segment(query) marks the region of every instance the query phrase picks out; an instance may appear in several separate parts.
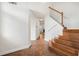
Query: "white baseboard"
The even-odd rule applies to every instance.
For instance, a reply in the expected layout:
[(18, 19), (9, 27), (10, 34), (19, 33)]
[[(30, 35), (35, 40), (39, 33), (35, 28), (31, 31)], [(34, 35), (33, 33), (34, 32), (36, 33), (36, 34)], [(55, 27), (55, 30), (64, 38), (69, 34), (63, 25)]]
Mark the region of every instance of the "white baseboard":
[(26, 45), (24, 46), (18, 47), (14, 49), (2, 52), (2, 54), (0, 51), (0, 56), (3, 55), (7, 54), (18, 51), (19, 50), (25, 49), (30, 47), (31, 45), (32, 44), (28, 44), (26, 47)]

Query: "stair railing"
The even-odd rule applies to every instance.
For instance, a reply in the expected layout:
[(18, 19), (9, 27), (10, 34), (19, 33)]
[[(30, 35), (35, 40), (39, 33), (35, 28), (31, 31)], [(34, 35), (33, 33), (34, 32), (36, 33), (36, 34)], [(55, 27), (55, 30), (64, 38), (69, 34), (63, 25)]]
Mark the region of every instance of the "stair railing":
[(49, 10), (50, 9), (60, 14), (61, 16), (61, 24), (64, 28), (63, 19), (63, 12), (61, 12), (49, 6)]

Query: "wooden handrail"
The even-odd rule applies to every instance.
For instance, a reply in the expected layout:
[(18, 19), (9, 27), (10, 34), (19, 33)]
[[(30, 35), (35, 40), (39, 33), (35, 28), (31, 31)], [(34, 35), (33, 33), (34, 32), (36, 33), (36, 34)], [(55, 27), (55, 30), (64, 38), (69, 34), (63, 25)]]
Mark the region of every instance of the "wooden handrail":
[(61, 14), (61, 12), (49, 6), (50, 9), (53, 10), (58, 13)]
[(49, 6), (49, 9), (53, 10), (58, 13), (61, 14), (61, 24), (64, 28), (63, 21), (63, 12), (61, 12)]

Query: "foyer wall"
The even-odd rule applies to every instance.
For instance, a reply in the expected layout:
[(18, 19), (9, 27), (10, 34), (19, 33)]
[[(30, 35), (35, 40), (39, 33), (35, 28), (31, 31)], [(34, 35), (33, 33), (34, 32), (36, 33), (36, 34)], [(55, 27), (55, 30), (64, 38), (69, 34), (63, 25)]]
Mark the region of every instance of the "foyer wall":
[(28, 14), (29, 14), (28, 10), (26, 10), (23, 8), (27, 6), (24, 4), (13, 5), (8, 3), (2, 3), (1, 8), (2, 12), (1, 17), (2, 17), (1, 22), (2, 20), (1, 25), (1, 29), (2, 39), (0, 39), (0, 55), (1, 55), (13, 52), (21, 49), (28, 48), (31, 44), (31, 42), (29, 38), (29, 25)]

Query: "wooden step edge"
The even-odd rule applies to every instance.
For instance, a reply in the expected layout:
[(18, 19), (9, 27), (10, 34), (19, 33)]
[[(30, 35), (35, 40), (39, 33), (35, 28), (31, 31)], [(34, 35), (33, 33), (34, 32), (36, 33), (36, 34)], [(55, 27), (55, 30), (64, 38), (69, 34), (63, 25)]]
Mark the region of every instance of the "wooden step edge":
[(69, 40), (57, 39), (59, 40), (55, 40), (55, 42), (68, 46), (76, 49), (77, 50), (79, 50), (79, 43), (77, 42), (69, 41)]
[(72, 43), (67, 41), (68, 40), (62, 40), (58, 39), (56, 40), (55, 41), (55, 42), (60, 44), (65, 45), (71, 47), (72, 47)]
[(70, 43), (74, 45), (79, 45), (79, 42), (71, 41), (71, 40), (59, 39), (60, 41), (64, 41), (68, 43)]
[(52, 47), (50, 47), (56, 54), (64, 56), (75, 56), (75, 54), (72, 54), (62, 50), (52, 45)]
[(67, 38), (69, 39), (62, 38), (58, 38), (60, 39), (70, 41), (79, 43), (79, 40), (77, 39), (71, 39)]
[(79, 29), (67, 29), (67, 32), (75, 33), (79, 33)]
[(77, 55), (78, 53), (79, 52), (75, 49), (71, 47), (60, 44), (55, 42), (55, 43), (52, 44), (56, 46), (54, 47), (56, 47), (64, 51), (66, 51), (70, 53), (75, 54)]
[(65, 45), (69, 46), (68, 45), (74, 46), (72, 45), (74, 44), (75, 45), (79, 45), (77, 42), (69, 41), (69, 40), (57, 39), (59, 40), (55, 40), (55, 42)]

